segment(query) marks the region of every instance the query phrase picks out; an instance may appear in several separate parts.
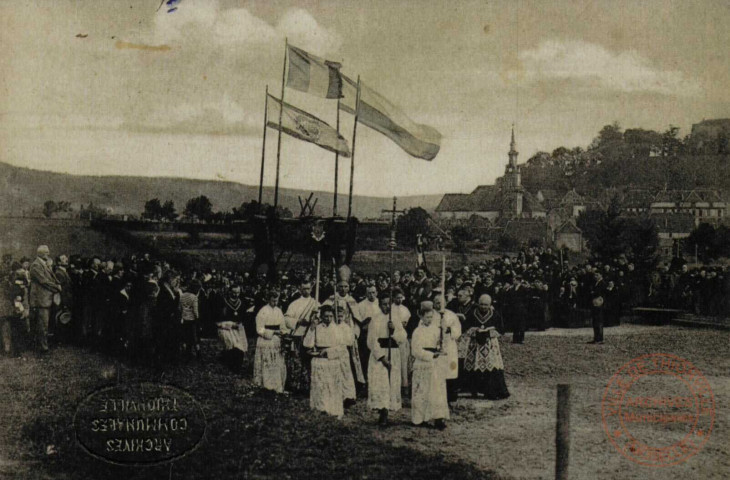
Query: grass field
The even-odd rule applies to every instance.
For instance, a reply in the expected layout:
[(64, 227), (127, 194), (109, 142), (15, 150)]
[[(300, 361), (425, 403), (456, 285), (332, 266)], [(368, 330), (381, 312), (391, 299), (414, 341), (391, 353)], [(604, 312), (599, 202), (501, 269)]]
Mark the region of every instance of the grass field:
[(105, 235), (90, 228), (87, 221), (75, 220), (35, 218), (20, 218), (0, 217), (0, 254), (10, 253), (16, 260), (25, 255), (34, 259), (37, 246), (42, 244), (49, 245), (52, 257), (61, 254), (103, 255), (109, 258), (121, 258), (132, 252), (131, 248), (123, 242)]
[[(529, 332), (525, 345), (512, 345), (505, 336), (501, 341), (511, 398), (497, 402), (460, 398), (445, 431), (411, 427), (409, 407), (393, 416), (394, 425), (383, 431), (376, 426), (376, 416), (360, 400), (340, 422), (309, 410), (307, 399), (266, 394), (251, 386), (248, 373), (237, 377), (215, 362), (216, 343), (207, 342), (203, 360), (163, 371), (125, 366), (92, 352), (69, 347), (57, 348), (46, 358), (0, 359), (0, 389), (3, 393), (0, 421), (0, 478), (102, 479), (107, 478), (370, 478), (426, 479), (435, 478), (496, 478), (553, 479), (556, 384), (572, 384), (572, 431), (571, 479), (722, 479), (730, 470), (730, 446), (726, 440), (730, 419), (727, 406), (730, 394), (730, 333), (672, 327), (626, 325), (607, 329), (605, 346), (585, 345), (591, 334), (588, 329)], [(601, 398), (608, 379), (622, 364), (639, 355), (656, 352), (670, 353), (690, 360), (705, 374), (714, 392), (716, 408), (715, 427), (708, 442), (698, 454), (681, 465), (663, 468), (642, 467), (624, 458), (610, 444), (601, 426)], [(117, 382), (157, 381), (177, 386), (189, 392), (201, 403), (209, 423), (205, 441), (196, 452), (167, 466), (141, 468), (112, 466), (90, 457), (74, 443), (71, 421), (76, 405), (88, 393), (101, 386)], [(47, 454), (47, 446), (53, 445), (57, 453)], [(653, 435), (662, 437), (661, 425)]]

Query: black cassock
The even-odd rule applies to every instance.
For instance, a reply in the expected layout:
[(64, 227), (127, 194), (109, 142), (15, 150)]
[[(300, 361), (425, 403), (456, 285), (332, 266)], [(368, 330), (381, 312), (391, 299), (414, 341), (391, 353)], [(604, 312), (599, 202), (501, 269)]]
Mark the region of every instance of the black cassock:
[(469, 343), (464, 364), (464, 387), (473, 394), (480, 393), (484, 394), (488, 399), (495, 400), (507, 398), (509, 394), (504, 377), (504, 366), (501, 355), (498, 338), (502, 325), (501, 319), (494, 309), (490, 308), (487, 312), (483, 312), (478, 308), (474, 308), (467, 317), (462, 328), (462, 335), (469, 336)]

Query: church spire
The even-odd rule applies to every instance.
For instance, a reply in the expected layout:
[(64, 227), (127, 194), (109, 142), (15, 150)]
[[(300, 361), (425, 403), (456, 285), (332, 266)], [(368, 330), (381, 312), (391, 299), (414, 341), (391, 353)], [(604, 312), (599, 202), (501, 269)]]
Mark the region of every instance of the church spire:
[(514, 167), (516, 164), (518, 153), (516, 150), (516, 144), (515, 137), (514, 124), (513, 123), (512, 128), (510, 147), (510, 151), (508, 152), (509, 160), (509, 164)]

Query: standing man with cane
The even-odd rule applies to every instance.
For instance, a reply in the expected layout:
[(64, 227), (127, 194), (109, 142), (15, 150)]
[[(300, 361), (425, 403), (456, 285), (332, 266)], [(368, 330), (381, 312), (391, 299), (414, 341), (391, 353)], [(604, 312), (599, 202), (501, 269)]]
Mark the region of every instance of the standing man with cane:
[(61, 286), (48, 264), (50, 253), (48, 246), (42, 245), (37, 248), (37, 257), (31, 265), (30, 270), (31, 287), (29, 297), (29, 301), (31, 320), (31, 326), (35, 340), (36, 348), (42, 353), (48, 352), (48, 330), (50, 314), (50, 310), (53, 304), (53, 295), (61, 292)]

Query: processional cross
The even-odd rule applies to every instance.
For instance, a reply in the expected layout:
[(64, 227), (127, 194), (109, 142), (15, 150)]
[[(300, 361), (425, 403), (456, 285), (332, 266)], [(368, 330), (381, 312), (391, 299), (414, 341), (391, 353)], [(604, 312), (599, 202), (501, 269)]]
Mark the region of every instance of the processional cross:
[[(391, 213), (391, 227), (389, 247), (390, 249), (390, 270), (389, 275), (390, 279), (389, 286), (390, 294), (389, 294), (391, 305), (388, 316), (390, 324), (392, 321), (393, 282), (394, 260), (394, 252), (397, 244), (396, 241), (396, 213), (404, 213), (404, 210), (397, 210), (397, 197), (393, 197), (393, 206), (391, 210), (382, 210), (383, 213)], [(389, 382), (391, 368), (392, 332), (389, 325), (388, 327), (388, 364)]]

